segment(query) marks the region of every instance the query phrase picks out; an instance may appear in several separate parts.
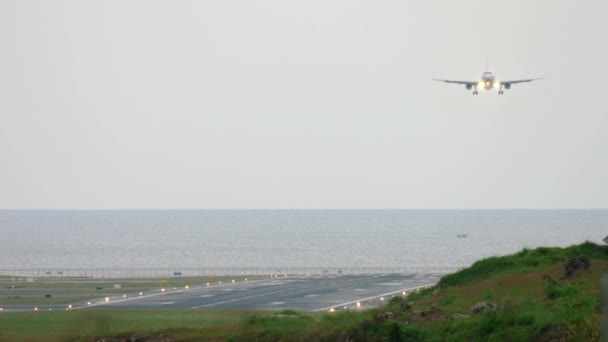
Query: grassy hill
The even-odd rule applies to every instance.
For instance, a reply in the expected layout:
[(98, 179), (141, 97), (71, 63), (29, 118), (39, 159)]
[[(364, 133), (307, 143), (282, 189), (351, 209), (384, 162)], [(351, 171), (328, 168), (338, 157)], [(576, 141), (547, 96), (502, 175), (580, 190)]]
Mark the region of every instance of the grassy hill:
[[(601, 277), (608, 269), (608, 246), (600, 246), (589, 242), (566, 248), (539, 248), (531, 250), (525, 249), (513, 255), (484, 259), (462, 271), (442, 278), (436, 287), (410, 297), (406, 301), (416, 301), (413, 310), (427, 308), (434, 304), (448, 318), (409, 324), (427, 340), (465, 340), (528, 341), (532, 340), (549, 341), (599, 341), (601, 317), (600, 292)], [(585, 255), (590, 261), (589, 269), (580, 268), (569, 278), (565, 278), (564, 266), (571, 258)], [(470, 310), (474, 304), (483, 301), (497, 304), (496, 310), (473, 315)], [(459, 313), (469, 315), (466, 319), (452, 319), (453, 315)], [(411, 320), (411, 314), (402, 311), (402, 321)]]
[[(436, 286), (405, 297), (394, 297), (385, 307), (364, 311), (313, 313), (301, 313), (290, 310), (279, 312), (214, 311), (206, 310), (176, 311), (165, 310), (91, 311), (58, 313), (54, 315), (42, 315), (34, 313), (16, 313), (0, 317), (0, 340), (94, 340), (117, 341), (138, 340), (188, 341), (192, 340), (245, 341), (438, 341), (599, 341), (601, 320), (600, 305), (600, 279), (608, 269), (608, 247), (587, 242), (566, 248), (549, 248), (525, 249), (512, 255), (481, 260), (464, 270), (444, 277)], [(574, 260), (589, 260), (589, 265), (579, 263), (580, 268), (565, 277), (565, 265)], [(471, 309), (476, 304), (486, 312), (472, 313)]]

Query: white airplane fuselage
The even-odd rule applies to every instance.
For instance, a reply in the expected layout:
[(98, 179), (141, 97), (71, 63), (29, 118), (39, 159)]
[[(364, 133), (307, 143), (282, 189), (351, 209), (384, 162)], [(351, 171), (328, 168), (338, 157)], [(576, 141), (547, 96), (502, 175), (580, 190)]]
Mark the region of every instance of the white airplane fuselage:
[(503, 95), (503, 86), (508, 89), (510, 86), (510, 84), (507, 84), (497, 81), (494, 74), (491, 70), (487, 69), (482, 74), (480, 80), (476, 83), (471, 84), (467, 84), (467, 89), (473, 88), (473, 94), (477, 95), (479, 90), (486, 90), (497, 89), (499, 95)]
[(495, 84), (495, 76), (493, 72), (489, 70), (486, 70), (481, 76), (481, 81), (477, 83), (477, 88), (486, 89), (498, 88), (501, 84)]
[(494, 85), (493, 84), (495, 80), (495, 77), (492, 71), (486, 71), (482, 74), (481, 79), (485, 82), (486, 86), (490, 85)]

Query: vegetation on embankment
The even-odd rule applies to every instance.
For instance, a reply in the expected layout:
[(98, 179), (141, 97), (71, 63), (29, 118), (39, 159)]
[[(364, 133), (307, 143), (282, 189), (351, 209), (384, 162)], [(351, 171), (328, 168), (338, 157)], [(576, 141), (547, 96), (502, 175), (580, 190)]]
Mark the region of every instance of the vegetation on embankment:
[[(370, 310), (327, 313), (301, 313), (290, 310), (279, 312), (205, 311), (194, 310), (184, 311), (152, 310), (63, 312), (59, 315), (39, 315), (43, 313), (23, 313), (7, 315), (0, 320), (0, 340), (28, 338), (35, 340), (43, 339), (97, 341), (157, 340), (172, 341), (207, 340), (256, 341), (462, 341), (600, 341), (600, 278), (608, 269), (608, 246), (585, 243), (567, 248), (549, 248), (525, 249), (513, 255), (485, 259), (460, 272), (444, 277), (436, 286), (404, 297), (395, 297), (384, 307)], [(571, 260), (588, 260), (589, 264), (586, 270), (584, 262), (566, 279), (564, 266)], [(472, 314), (471, 309), (476, 303), (480, 312)]]

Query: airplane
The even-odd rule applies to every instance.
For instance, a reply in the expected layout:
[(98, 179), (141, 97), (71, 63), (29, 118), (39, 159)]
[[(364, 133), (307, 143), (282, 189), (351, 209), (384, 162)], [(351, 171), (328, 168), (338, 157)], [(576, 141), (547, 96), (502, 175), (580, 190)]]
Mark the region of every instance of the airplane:
[(531, 81), (543, 79), (544, 78), (536, 78), (515, 80), (501, 81), (497, 80), (493, 72), (489, 69), (489, 65), (486, 65), (486, 69), (481, 76), (481, 79), (476, 81), (459, 81), (455, 80), (435, 79), (432, 80), (437, 81), (448, 83), (459, 84), (464, 84), (467, 90), (473, 89), (473, 95), (478, 95), (478, 89), (485, 90), (498, 89), (498, 94), (503, 96), (504, 92), (503, 89), (510, 89), (511, 85), (521, 83), (531, 82)]

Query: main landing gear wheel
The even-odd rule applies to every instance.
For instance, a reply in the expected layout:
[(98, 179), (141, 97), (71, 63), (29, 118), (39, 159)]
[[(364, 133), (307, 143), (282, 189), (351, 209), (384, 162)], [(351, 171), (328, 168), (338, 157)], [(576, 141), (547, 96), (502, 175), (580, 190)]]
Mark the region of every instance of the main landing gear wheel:
[(478, 95), (478, 91), (473, 91), (473, 95)]
[(504, 93), (505, 92), (501, 90), (497, 93), (500, 95), (503, 95)]

